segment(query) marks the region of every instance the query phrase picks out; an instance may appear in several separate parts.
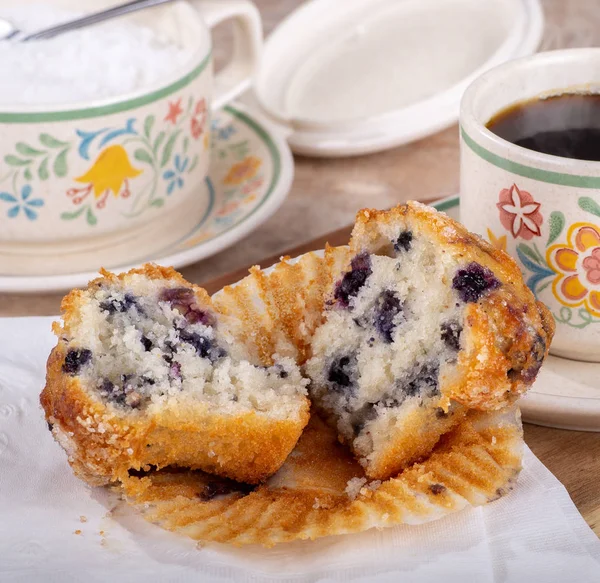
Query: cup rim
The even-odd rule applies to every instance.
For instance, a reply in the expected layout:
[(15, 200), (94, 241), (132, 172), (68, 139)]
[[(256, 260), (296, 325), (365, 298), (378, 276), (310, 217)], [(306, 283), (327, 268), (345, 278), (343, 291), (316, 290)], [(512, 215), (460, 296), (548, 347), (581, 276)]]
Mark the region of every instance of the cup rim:
[(187, 85), (202, 73), (211, 60), (212, 52), (212, 43), (208, 28), (198, 11), (185, 0), (176, 0), (170, 9), (184, 11), (184, 21), (194, 20), (206, 33), (196, 37), (191, 55), (187, 62), (168, 76), (165, 80), (115, 96), (84, 101), (76, 101), (65, 104), (20, 104), (16, 103), (0, 105), (0, 123), (26, 123), (68, 121), (92, 118), (118, 113), (148, 104), (174, 93)]
[[(592, 57), (600, 61), (600, 46), (590, 48), (576, 48), (548, 51), (537, 53), (531, 56), (520, 58), (497, 66), (477, 78), (466, 90), (461, 101), (459, 127), (461, 136), (471, 147), (475, 146), (484, 150), (488, 149), (474, 142), (472, 135), (476, 134), (496, 150), (510, 150), (518, 153), (520, 158), (526, 158), (530, 163), (543, 168), (556, 168), (560, 174), (570, 171), (581, 175), (572, 174), (573, 178), (590, 179), (596, 178), (595, 183), (586, 186), (595, 188), (600, 187), (600, 161), (590, 161), (563, 157), (542, 153), (522, 147), (500, 137), (488, 129), (485, 122), (477, 118), (473, 110), (474, 102), (482, 91), (491, 86), (497, 86), (515, 71), (531, 68), (537, 68), (546, 64), (559, 62), (568, 68), (569, 62), (585, 60)], [(551, 91), (539, 91), (541, 96)], [(555, 90), (570, 89), (557, 87)], [(487, 153), (496, 156), (491, 151)], [(583, 179), (581, 186), (585, 186)]]

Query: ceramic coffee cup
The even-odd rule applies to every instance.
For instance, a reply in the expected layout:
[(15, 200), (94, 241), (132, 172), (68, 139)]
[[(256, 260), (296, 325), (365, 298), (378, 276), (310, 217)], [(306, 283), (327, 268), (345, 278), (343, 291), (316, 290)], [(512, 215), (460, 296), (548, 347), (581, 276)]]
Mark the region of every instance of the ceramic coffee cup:
[[(187, 233), (209, 205), (209, 200), (197, 195), (209, 169), (210, 114), (248, 88), (258, 61), (262, 40), (261, 18), (253, 3), (243, 0), (196, 0), (192, 2), (181, 1), (126, 17), (158, 30), (162, 37), (187, 48), (191, 56), (187, 63), (154, 86), (112, 98), (61, 106), (0, 105), (0, 275), (37, 275), (99, 268), (103, 265), (125, 264), (145, 251), (149, 255)], [(217, 74), (213, 75), (211, 28), (228, 18), (234, 20), (234, 47), (232, 60)], [(52, 0), (57, 7), (90, 12), (115, 3), (111, 0)], [(0, 0), (0, 7), (12, 4), (12, 0)]]
[(512, 144), (486, 129), (486, 125), (495, 114), (510, 106), (535, 97), (577, 91), (600, 92), (600, 49), (575, 49), (542, 53), (502, 65), (484, 74), (467, 89), (462, 100), (460, 118), (461, 148), (461, 220), (467, 228), (485, 237), (494, 245), (505, 250), (518, 261), (528, 285), (537, 297), (550, 308), (557, 325), (551, 352), (557, 356), (600, 363), (600, 162), (582, 161), (543, 154)]

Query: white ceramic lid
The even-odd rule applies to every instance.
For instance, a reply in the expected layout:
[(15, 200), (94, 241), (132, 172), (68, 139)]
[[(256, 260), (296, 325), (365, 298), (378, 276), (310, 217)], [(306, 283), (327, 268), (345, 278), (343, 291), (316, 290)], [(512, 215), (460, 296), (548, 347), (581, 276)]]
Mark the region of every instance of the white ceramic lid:
[(458, 118), (460, 100), (465, 87), (483, 71), (504, 61), (533, 53), (539, 44), (543, 28), (543, 17), (538, 0), (352, 0), (309, 0), (288, 16), (267, 39), (260, 69), (255, 79), (254, 92), (260, 107), (274, 120), (288, 128), (290, 145), (295, 152), (320, 156), (344, 156), (379, 151), (424, 137), (454, 123)]

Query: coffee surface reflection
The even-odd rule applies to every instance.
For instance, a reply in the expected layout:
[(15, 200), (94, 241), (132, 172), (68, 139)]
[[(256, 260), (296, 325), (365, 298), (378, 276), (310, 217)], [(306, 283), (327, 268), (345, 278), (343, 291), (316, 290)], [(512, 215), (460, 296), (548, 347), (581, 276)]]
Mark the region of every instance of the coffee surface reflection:
[(544, 98), (537, 98), (521, 102), (504, 109), (494, 116), (486, 125), (489, 130), (500, 137), (516, 145), (545, 154), (587, 161), (600, 161), (600, 94), (592, 93), (565, 93), (561, 95)]

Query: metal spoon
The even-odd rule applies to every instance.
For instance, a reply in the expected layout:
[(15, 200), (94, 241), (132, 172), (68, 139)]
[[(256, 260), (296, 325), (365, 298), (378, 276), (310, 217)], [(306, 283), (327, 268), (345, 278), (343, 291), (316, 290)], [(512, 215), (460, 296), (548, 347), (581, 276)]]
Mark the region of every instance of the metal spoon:
[(63, 23), (56, 26), (33, 33), (24, 35), (21, 30), (16, 27), (8, 20), (0, 18), (0, 40), (5, 40), (14, 39), (19, 41), (42, 40), (49, 39), (66, 32), (88, 26), (119, 16), (143, 9), (173, 2), (175, 0), (132, 0), (132, 1), (95, 13), (90, 14), (72, 21)]

